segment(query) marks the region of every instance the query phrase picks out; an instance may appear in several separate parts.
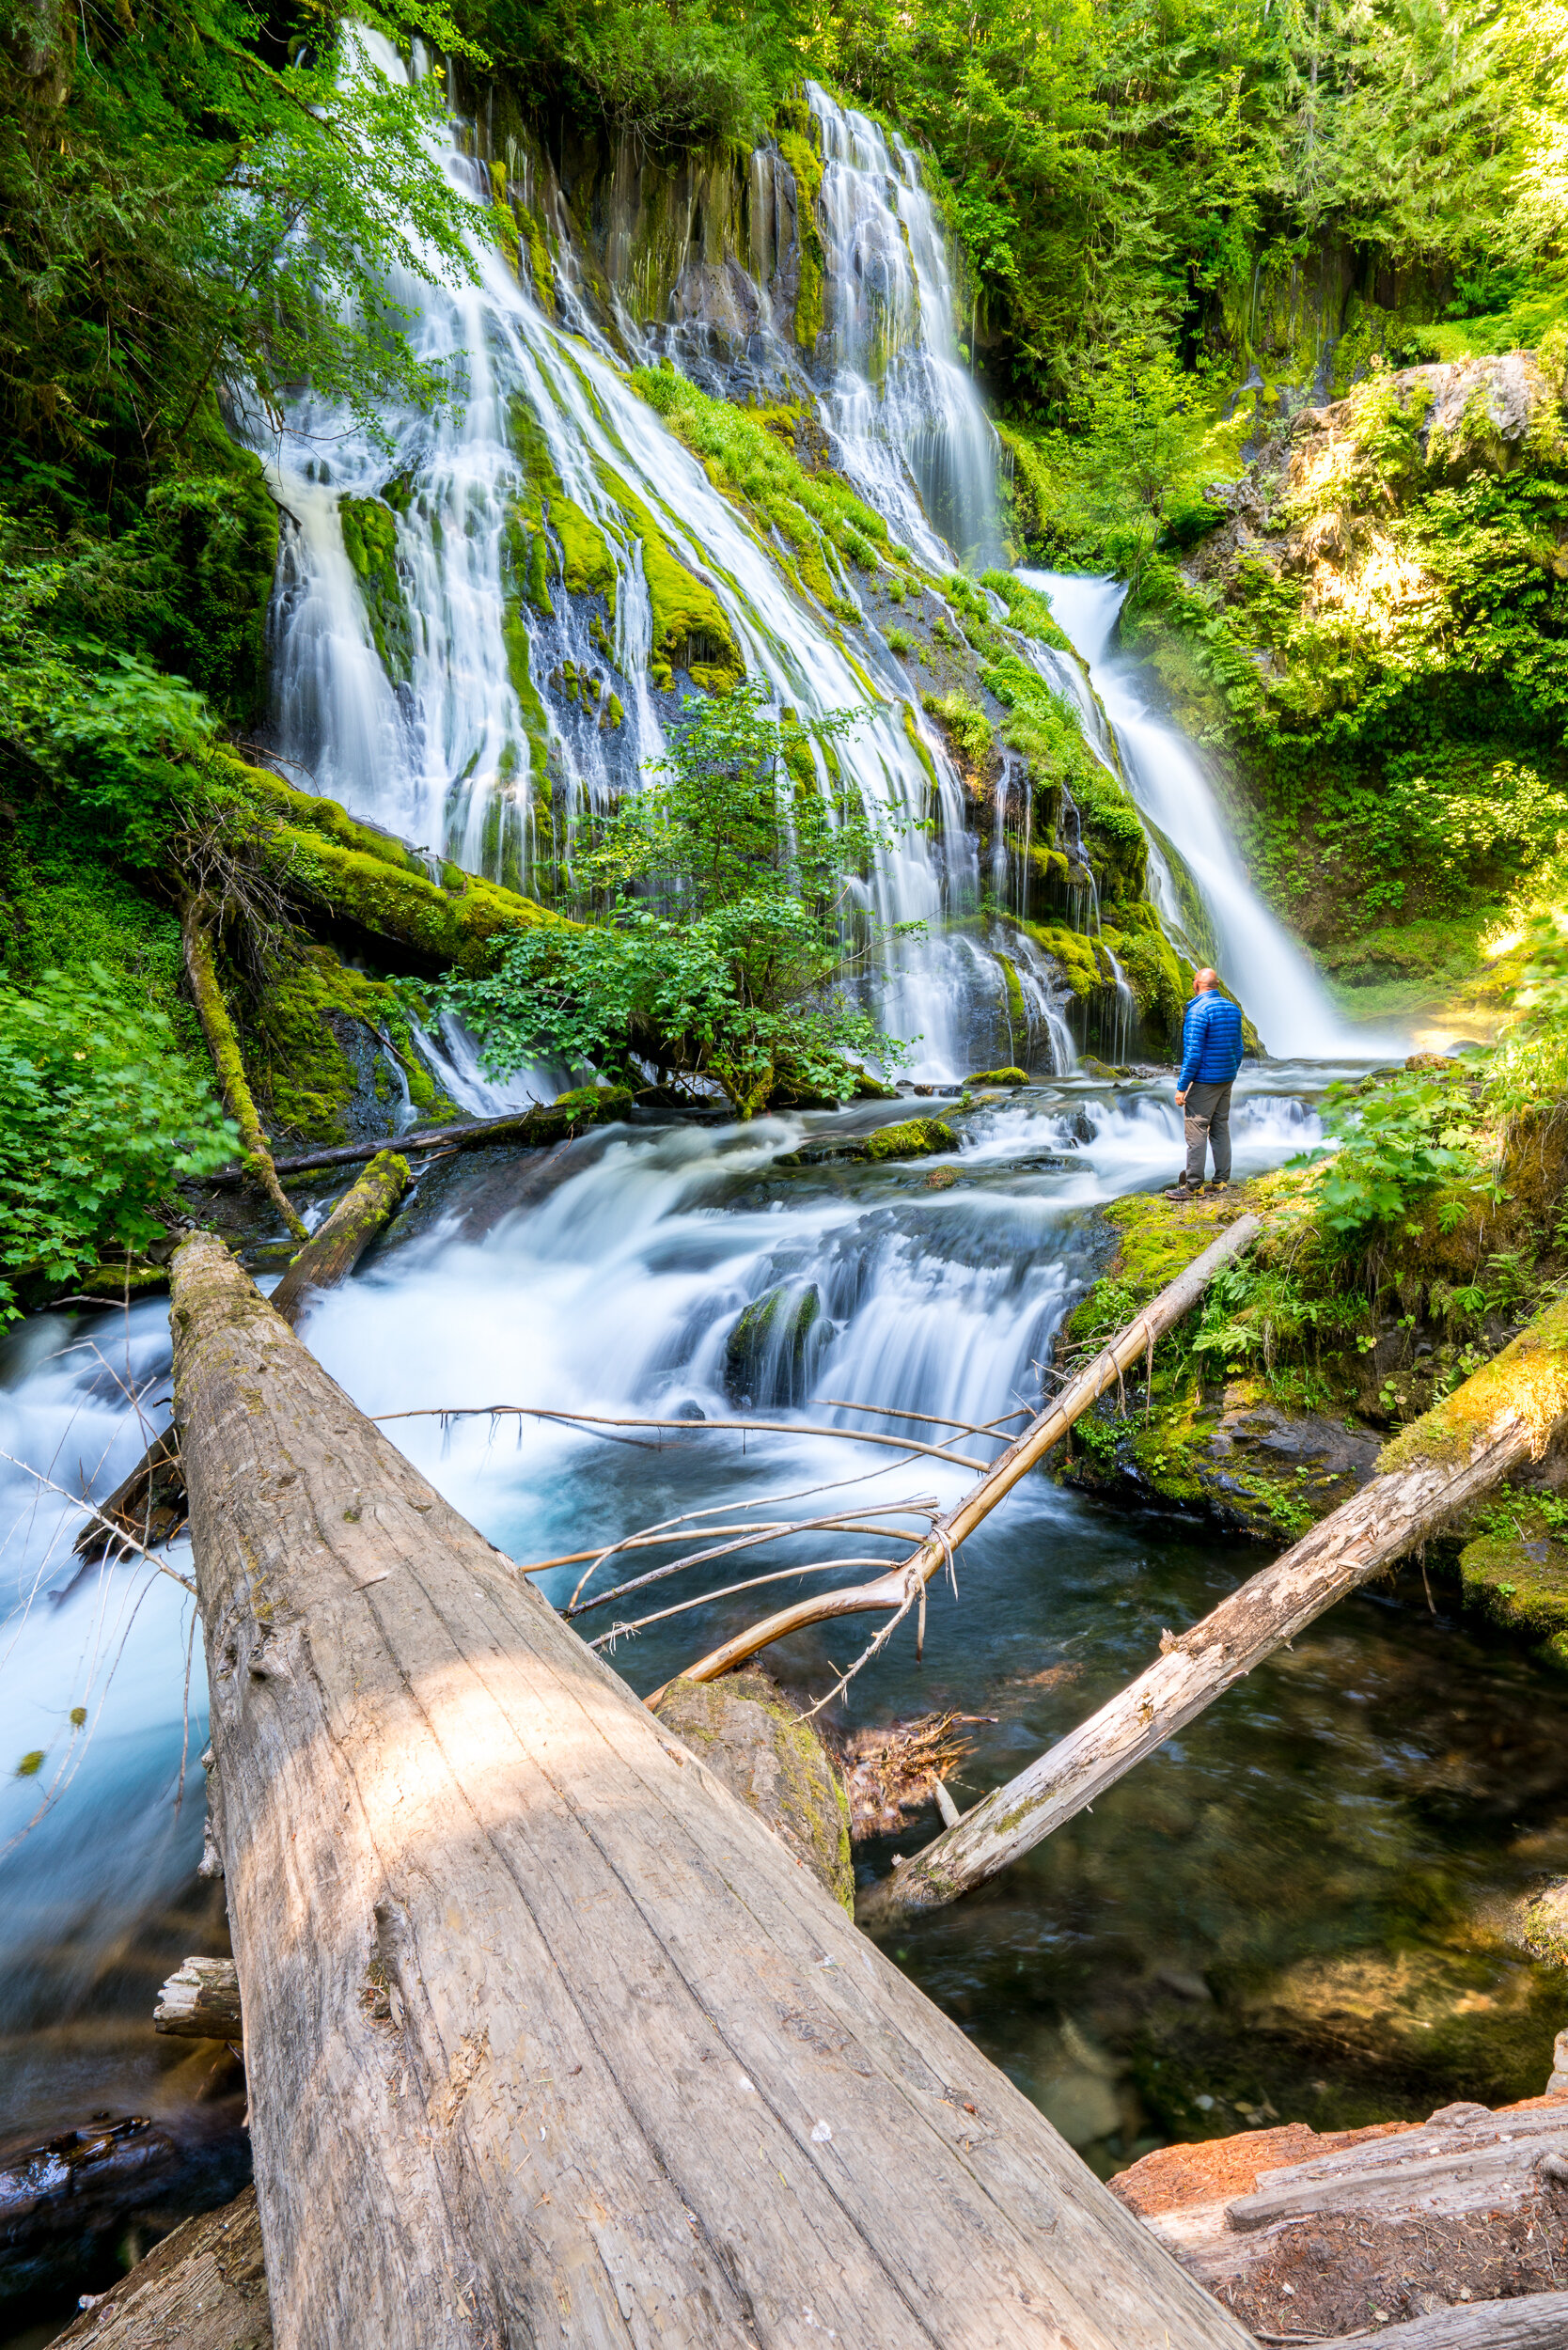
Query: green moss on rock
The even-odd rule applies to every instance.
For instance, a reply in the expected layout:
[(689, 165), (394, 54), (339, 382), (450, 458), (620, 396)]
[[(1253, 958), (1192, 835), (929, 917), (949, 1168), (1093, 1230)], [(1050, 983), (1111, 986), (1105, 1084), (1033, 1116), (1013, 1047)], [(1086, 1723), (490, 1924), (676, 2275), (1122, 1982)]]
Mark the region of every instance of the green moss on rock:
[(953, 1128), (938, 1119), (928, 1118), (903, 1121), (880, 1128), (866, 1138), (863, 1156), (873, 1161), (926, 1155), (958, 1150), (961, 1139)]
[(771, 1830), (839, 1904), (854, 1913), (849, 1805), (841, 1778), (819, 1733), (766, 1674), (749, 1668), (705, 1684), (678, 1679), (662, 1694), (656, 1716)]
[(397, 563), (396, 544), (397, 518), (391, 507), (380, 499), (346, 495), (339, 500), (339, 515), (345, 550), (358, 580), (378, 656), (393, 685), (407, 684), (412, 675), (415, 644), (413, 620)]
[(1494, 1529), (1469, 1542), (1461, 1553), (1460, 1570), (1466, 1607), (1507, 1631), (1542, 1646), (1555, 1660), (1568, 1668), (1568, 1544), (1529, 1495), (1509, 1496), (1493, 1513)]

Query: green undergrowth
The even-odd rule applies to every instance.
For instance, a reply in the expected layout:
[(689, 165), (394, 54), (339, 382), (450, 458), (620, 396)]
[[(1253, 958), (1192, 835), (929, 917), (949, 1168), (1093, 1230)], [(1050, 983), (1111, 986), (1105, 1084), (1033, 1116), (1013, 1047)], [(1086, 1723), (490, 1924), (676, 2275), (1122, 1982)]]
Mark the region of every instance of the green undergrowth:
[[(1461, 944), (1549, 851), (1568, 822), (1568, 434), (1563, 403), (1568, 332), (1560, 329), (1522, 368), (1507, 401), (1482, 368), (1435, 378), (1415, 371), (1372, 377), (1326, 417), (1276, 437), (1255, 472), (1265, 512), (1244, 538), (1226, 531), (1186, 562), (1170, 554), (1152, 566), (1126, 625), (1131, 643), (1152, 659), (1180, 718), (1226, 769), (1247, 818), (1255, 862), (1271, 898), (1356, 986), (1419, 991), (1422, 952), (1446, 931), (1436, 991), (1477, 983), (1482, 965)], [(1372, 993), (1367, 1010), (1405, 1005)]]

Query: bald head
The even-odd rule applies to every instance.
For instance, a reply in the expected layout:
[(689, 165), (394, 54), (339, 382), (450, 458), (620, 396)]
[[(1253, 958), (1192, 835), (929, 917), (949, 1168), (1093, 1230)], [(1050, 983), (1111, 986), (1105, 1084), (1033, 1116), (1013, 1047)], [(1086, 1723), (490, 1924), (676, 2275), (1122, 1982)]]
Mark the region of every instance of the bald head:
[(1215, 969), (1208, 967), (1198, 969), (1194, 974), (1193, 986), (1195, 993), (1208, 992), (1219, 986), (1219, 977)]

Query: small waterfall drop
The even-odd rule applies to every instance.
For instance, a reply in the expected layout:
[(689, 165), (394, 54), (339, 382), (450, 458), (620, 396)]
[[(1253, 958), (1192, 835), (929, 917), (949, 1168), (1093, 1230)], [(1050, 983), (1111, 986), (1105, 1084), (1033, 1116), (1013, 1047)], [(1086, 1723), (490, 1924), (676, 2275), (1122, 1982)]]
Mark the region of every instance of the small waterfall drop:
[[(1272, 1053), (1289, 1057), (1372, 1056), (1384, 1044), (1403, 1050), (1398, 1040), (1381, 1040), (1356, 1028), (1338, 1014), (1307, 954), (1266, 908), (1244, 869), (1218, 807), (1213, 787), (1190, 744), (1149, 712), (1132, 665), (1116, 654), (1113, 636), (1126, 588), (1114, 579), (1024, 570), (1018, 575), (1048, 597), (1057, 619), (1081, 657), (1115, 735), (1126, 783), (1151, 834), (1151, 893), (1168, 930), (1200, 955), (1213, 954), (1222, 977), (1242, 1001)], [(1184, 868), (1199, 902), (1196, 911), (1180, 885)], [(1094, 730), (1086, 723), (1086, 736), (1094, 745)]]

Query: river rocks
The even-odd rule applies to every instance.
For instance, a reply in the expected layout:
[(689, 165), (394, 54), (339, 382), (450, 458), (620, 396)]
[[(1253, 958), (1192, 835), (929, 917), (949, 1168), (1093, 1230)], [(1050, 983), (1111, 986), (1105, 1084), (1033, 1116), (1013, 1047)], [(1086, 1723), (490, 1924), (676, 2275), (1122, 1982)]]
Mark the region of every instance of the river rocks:
[(1555, 1662), (1568, 1666), (1568, 1543), (1537, 1497), (1513, 1495), (1494, 1521), (1495, 1530), (1477, 1536), (1461, 1552), (1460, 1572), (1466, 1606), (1502, 1628), (1541, 1644)]
[(803, 1400), (809, 1341), (823, 1309), (822, 1292), (816, 1284), (779, 1283), (745, 1308), (729, 1332), (725, 1350), (724, 1386), (731, 1401), (740, 1406), (783, 1405)]
[(1076, 2150), (1121, 2132), (1126, 2139), (1137, 2134), (1123, 2078), (1125, 2067), (1089, 2038), (1070, 2016), (1038, 2034), (1031, 2049), (1029, 2092), (1057, 2130)]
[(794, 1152), (781, 1155), (774, 1164), (783, 1168), (849, 1162), (882, 1162), (959, 1150), (961, 1137), (948, 1122), (932, 1117), (903, 1120), (857, 1135), (815, 1137)]
[(1093, 1422), (1082, 1429), (1065, 1480), (1083, 1488), (1158, 1496), (1185, 1508), (1199, 1508), (1229, 1528), (1276, 1540), (1292, 1540), (1355, 1493), (1373, 1476), (1381, 1440), (1375, 1434), (1312, 1413), (1286, 1414), (1250, 1382), (1230, 1384), (1218, 1405), (1201, 1401), (1179, 1415), (1157, 1412), (1147, 1419), (1135, 1410), (1120, 1417), (1115, 1396), (1104, 1401)]
[(1015, 1089), (1027, 1086), (1030, 1081), (1026, 1072), (1016, 1067), (1007, 1067), (978, 1073), (965, 1080), (966, 1086), (974, 1086)]
[(839, 1902), (853, 1912), (854, 1880), (850, 1856), (849, 1808), (839, 1775), (819, 1732), (775, 1681), (751, 1668), (706, 1684), (679, 1679), (670, 1684), (656, 1709), (659, 1716), (792, 1851)]

